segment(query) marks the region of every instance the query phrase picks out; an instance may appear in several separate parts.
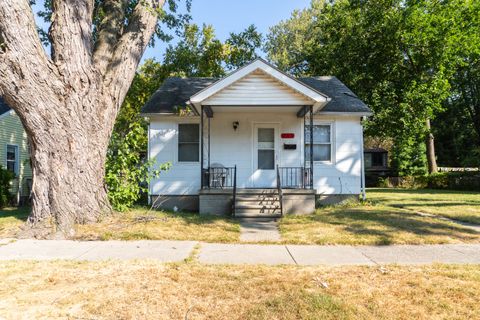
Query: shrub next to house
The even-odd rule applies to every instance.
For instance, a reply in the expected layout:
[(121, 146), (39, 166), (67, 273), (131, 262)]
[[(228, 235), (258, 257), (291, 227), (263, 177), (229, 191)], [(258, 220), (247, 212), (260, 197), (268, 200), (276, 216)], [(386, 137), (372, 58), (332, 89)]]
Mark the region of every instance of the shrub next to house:
[(10, 185), (11, 182), (14, 177), (12, 173), (9, 171), (0, 166), (0, 208), (1, 208), (7, 205), (11, 202), (12, 198), (12, 196), (9, 191)]

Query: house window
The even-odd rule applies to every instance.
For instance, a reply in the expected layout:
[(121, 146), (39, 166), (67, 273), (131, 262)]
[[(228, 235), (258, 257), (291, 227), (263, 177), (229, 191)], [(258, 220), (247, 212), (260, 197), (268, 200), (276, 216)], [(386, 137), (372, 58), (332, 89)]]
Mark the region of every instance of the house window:
[(273, 170), (275, 167), (275, 128), (258, 128), (258, 144), (257, 148), (258, 152), (258, 169), (269, 170)]
[[(331, 162), (332, 156), (332, 143), (331, 130), (332, 126), (329, 124), (325, 125), (313, 125), (313, 160), (316, 161), (327, 162)], [(306, 155), (306, 160), (310, 159), (310, 126), (306, 126), (306, 141), (305, 145)]]
[(384, 166), (384, 158), (383, 153), (373, 153), (372, 156), (372, 166), (376, 167), (380, 167)]
[(18, 175), (19, 167), (19, 157), (18, 146), (14, 145), (7, 145), (6, 156), (6, 164), (7, 170), (11, 171), (12, 172), (16, 175)]
[(179, 124), (178, 129), (178, 162), (199, 162), (199, 124)]

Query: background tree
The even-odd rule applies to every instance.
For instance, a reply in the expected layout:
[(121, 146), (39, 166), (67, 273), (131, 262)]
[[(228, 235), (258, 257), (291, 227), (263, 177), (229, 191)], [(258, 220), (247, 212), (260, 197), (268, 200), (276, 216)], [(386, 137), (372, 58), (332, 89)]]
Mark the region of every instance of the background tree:
[(295, 11), (289, 20), (282, 22), (271, 29), (266, 47), (270, 59), (286, 70), (298, 75), (332, 74), (340, 78), (371, 106), (375, 114), (367, 126), (367, 134), (383, 135), (394, 139), (393, 159), (401, 174), (416, 174), (424, 172), (428, 160), (429, 171), (434, 172), (436, 168), (431, 120), (443, 112), (447, 106), (445, 102), (456, 96), (451, 88), (462, 61), (468, 58), (465, 52), (478, 52), (471, 47), (478, 48), (478, 22), (473, 22), (478, 15), (478, 5), (473, 1), (452, 0), (448, 1), (437, 1), (417, 0), (413, 1), (389, 0), (355, 1), (340, 0), (335, 2), (313, 1), (311, 7), (303, 11)]
[[(47, 54), (42, 45), (28, 0), (3, 0), (0, 4), (0, 93), (19, 116), (31, 140), (31, 157), (34, 180), (32, 188), (32, 212), (28, 219), (31, 235), (43, 237), (56, 230), (59, 235), (69, 235), (73, 233), (73, 224), (97, 221), (100, 216), (111, 211), (104, 182), (105, 164), (107, 149), (118, 111), (126, 95), (142, 55), (155, 32), (160, 33), (159, 17), (169, 24), (175, 23), (163, 9), (164, 0), (131, 0), (127, 1), (101, 0), (52, 0), (47, 3), (47, 16), (51, 11), (48, 38), (51, 54)], [(175, 11), (177, 3), (173, 0), (168, 0), (168, 9)]]

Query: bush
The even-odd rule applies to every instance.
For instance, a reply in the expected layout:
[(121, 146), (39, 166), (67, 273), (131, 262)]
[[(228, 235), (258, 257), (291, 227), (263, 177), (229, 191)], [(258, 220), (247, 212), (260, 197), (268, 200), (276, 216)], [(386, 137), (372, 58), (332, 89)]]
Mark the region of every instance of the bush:
[(10, 184), (14, 177), (13, 173), (5, 169), (0, 166), (0, 208), (1, 208), (7, 205), (12, 201), (13, 197), (14, 196), (9, 193)]
[(379, 187), (394, 187), (410, 189), (420, 189), (424, 188), (439, 189), (464, 190), (480, 190), (480, 172), (442, 172), (429, 175), (414, 176), (394, 177), (383, 178), (379, 180)]
[(160, 165), (157, 169), (153, 169), (153, 161), (148, 162), (142, 159), (142, 151), (144, 147), (140, 141), (146, 137), (146, 130), (141, 123), (134, 122), (130, 126), (128, 132), (124, 137), (114, 132), (112, 137), (107, 155), (105, 180), (107, 185), (109, 199), (113, 207), (118, 211), (124, 211), (133, 206), (148, 190), (148, 182), (153, 178), (159, 175), (161, 171), (168, 170), (170, 166), (169, 163)]

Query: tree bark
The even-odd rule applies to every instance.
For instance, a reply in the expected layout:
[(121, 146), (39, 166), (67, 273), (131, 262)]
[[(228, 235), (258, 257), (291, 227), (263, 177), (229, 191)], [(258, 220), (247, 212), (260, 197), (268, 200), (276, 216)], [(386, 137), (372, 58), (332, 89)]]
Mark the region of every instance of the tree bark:
[[(115, 30), (118, 21), (112, 24), (104, 22), (107, 31), (100, 30), (100, 43), (92, 44), (91, 24), (94, 0), (52, 0), (52, 23), (49, 33), (52, 46), (52, 57), (47, 56), (39, 39), (32, 11), (28, 0), (1, 0), (0, 8), (0, 94), (19, 116), (29, 137), (31, 145), (31, 160), (33, 172), (32, 200), (33, 210), (21, 235), (36, 238), (65, 237), (73, 236), (75, 223), (95, 222), (103, 215), (111, 212), (104, 180), (106, 152), (117, 114), (128, 90), (141, 57), (153, 34), (158, 18), (154, 9), (163, 6), (164, 0), (152, 0), (140, 1), (135, 8), (126, 30)], [(114, 37), (108, 37), (113, 31)]]
[(430, 174), (438, 172), (438, 168), (437, 166), (435, 150), (434, 141), (434, 136), (431, 130), (431, 126), (430, 119), (427, 119), (426, 122), (427, 135), (426, 138), (427, 160), (428, 164), (428, 170)]

